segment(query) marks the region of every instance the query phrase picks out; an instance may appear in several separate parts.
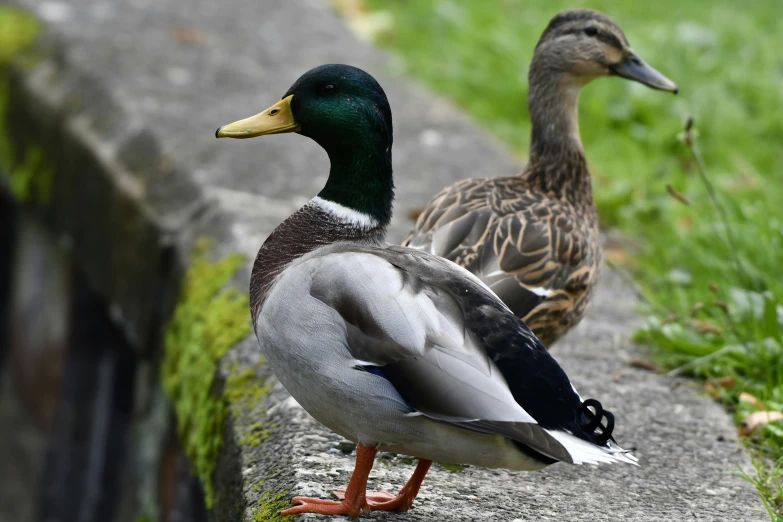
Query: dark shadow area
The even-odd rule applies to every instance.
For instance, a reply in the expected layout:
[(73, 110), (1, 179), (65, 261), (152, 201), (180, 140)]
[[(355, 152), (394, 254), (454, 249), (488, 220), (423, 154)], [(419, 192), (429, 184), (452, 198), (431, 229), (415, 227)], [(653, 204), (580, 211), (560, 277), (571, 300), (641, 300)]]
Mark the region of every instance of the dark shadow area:
[(128, 460), (129, 432), (132, 414), (135, 355), (109, 317), (106, 304), (88, 288), (77, 274), (71, 303), (72, 317), (60, 399), (57, 405), (43, 467), (38, 514), (38, 520), (93, 522), (111, 520), (122, 493), (119, 487), (129, 466)]
[[(203, 491), (178, 442), (173, 414), (166, 413), (162, 424), (150, 422), (159, 384), (158, 367), (160, 354), (155, 340), (140, 348), (132, 345), (123, 329), (111, 315), (109, 302), (94, 291), (81, 270), (73, 265), (70, 252), (62, 249), (40, 219), (18, 205), (0, 187), (0, 425), (12, 428), (0, 431), (0, 521), (29, 522), (78, 522), (135, 521), (149, 514), (149, 500), (155, 504), (160, 522), (207, 522)], [(158, 305), (160, 317), (166, 317), (173, 303), (176, 285), (161, 285)], [(174, 249), (164, 249), (165, 278), (176, 277)], [(161, 320), (154, 321), (153, 339), (162, 339)], [(150, 460), (150, 452), (160, 457)]]
[(0, 382), (2, 382), (7, 355), (7, 348), (9, 340), (9, 310), (11, 286), (11, 272), (14, 238), (16, 214), (15, 204), (6, 191), (4, 186), (0, 186)]

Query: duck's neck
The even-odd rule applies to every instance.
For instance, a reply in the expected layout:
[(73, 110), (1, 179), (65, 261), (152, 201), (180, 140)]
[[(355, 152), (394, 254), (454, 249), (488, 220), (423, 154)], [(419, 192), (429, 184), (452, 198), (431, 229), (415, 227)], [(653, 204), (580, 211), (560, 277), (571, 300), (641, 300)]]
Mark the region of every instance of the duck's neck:
[(254, 263), (250, 288), (251, 308), (254, 320), (277, 276), (293, 261), (321, 247), (340, 242), (351, 241), (380, 244), (385, 238), (386, 229), (390, 221), (393, 196), (393, 187), (390, 145), (382, 150), (371, 150), (365, 147), (355, 147), (358, 155), (349, 156), (340, 154), (333, 148), (327, 150), (332, 161), (330, 176), (324, 189), (306, 205), (293, 214), (274, 230), (261, 247)]
[(327, 150), (331, 163), (330, 174), (325, 186), (318, 196), (323, 201), (348, 210), (340, 215), (348, 218), (347, 225), (355, 222), (359, 224), (372, 223), (376, 226), (387, 227), (391, 219), (394, 190), (392, 171), (391, 144), (368, 137), (352, 140), (343, 144), (333, 144)]
[(590, 185), (590, 178), (579, 132), (578, 111), (578, 101), (583, 84), (572, 77), (549, 69), (543, 64), (534, 59), (529, 76), (529, 90), (528, 103), (532, 124), (532, 130), (529, 165), (524, 174), (529, 183), (536, 185), (539, 189), (559, 197), (581, 200), (588, 195), (592, 204), (592, 193)]

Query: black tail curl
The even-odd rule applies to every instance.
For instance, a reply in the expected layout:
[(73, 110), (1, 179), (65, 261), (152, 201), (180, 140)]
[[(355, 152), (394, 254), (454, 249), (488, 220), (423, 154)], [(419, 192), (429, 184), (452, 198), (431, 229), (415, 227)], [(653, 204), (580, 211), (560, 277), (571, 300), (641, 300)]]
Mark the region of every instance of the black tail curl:
[[(587, 422), (580, 425), (583, 433), (597, 444), (603, 446), (607, 444), (610, 439), (614, 442), (612, 434), (615, 424), (614, 416), (610, 411), (604, 410), (600, 402), (594, 399), (586, 399), (581, 405), (577, 411), (587, 419)], [(603, 425), (603, 419), (607, 422)]]

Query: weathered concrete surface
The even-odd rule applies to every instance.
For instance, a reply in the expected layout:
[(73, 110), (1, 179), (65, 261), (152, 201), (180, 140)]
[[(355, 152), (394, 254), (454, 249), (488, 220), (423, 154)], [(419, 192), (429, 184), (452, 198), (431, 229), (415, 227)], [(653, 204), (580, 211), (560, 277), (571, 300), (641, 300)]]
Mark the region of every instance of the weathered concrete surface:
[[(669, 381), (651, 373), (631, 368), (624, 361), (644, 355), (623, 340), (632, 328), (634, 298), (613, 273), (607, 273), (588, 318), (553, 350), (583, 396), (599, 397), (618, 417), (617, 440), (628, 447), (636, 447), (641, 466), (576, 467), (559, 464), (540, 472), (525, 473), (469, 468), (457, 474), (435, 466), (425, 481), (414, 509), (405, 514), (373, 514), (376, 520), (427, 521), (443, 520), (484, 521), (646, 520), (651, 521), (688, 520), (765, 520), (759, 502), (750, 488), (735, 475), (737, 463), (747, 468), (747, 459), (736, 441), (734, 428), (719, 405), (695, 392), (686, 381)], [(283, 468), (290, 463), (295, 471), (273, 475), (278, 486), (302, 495), (327, 496), (330, 488), (348, 483), (354, 458), (337, 450), (339, 438), (318, 425), (290, 398), (267, 413), (267, 418), (279, 425), (274, 437), (254, 451), (246, 452), (245, 458), (259, 463), (246, 466), (246, 475), (264, 478), (270, 466)], [(413, 471), (413, 465), (387, 464), (380, 458), (371, 476), (369, 488), (396, 491)]]
[[(155, 344), (176, 286), (176, 262), (194, 239), (205, 235), (218, 238), (218, 253), (241, 251), (251, 256), (274, 226), (321, 188), (327, 171), (326, 157), (315, 144), (296, 136), (237, 142), (214, 140), (214, 127), (268, 107), (306, 69), (325, 62), (343, 62), (363, 67), (378, 77), (389, 95), (395, 115), (396, 216), (391, 237), (397, 241), (411, 224), (404, 217), (447, 183), (466, 176), (497, 175), (516, 171), (514, 159), (452, 107), (401, 78), (383, 54), (354, 40), (324, 0), (127, 1), (79, 0), (68, 1), (14, 0), (47, 21), (48, 36), (41, 49), (42, 62), (32, 69), (17, 69), (12, 88), (12, 115), (18, 143), (41, 143), (57, 167), (52, 201), (45, 211), (52, 228), (66, 239), (94, 287), (113, 303), (114, 316), (139, 345)], [(588, 319), (553, 351), (584, 395), (597, 397), (618, 416), (617, 438), (624, 445), (637, 447), (642, 467), (581, 468), (559, 465), (542, 472), (529, 474), (470, 469), (458, 474), (435, 468), (429, 477), (413, 510), (406, 514), (373, 514), (377, 520), (692, 520), (764, 520), (764, 515), (751, 487), (735, 476), (736, 464), (749, 465), (722, 408), (688, 388), (628, 367), (624, 361), (639, 354), (623, 340), (633, 325), (632, 296), (607, 273)], [(348, 481), (353, 459), (336, 448), (339, 440), (308, 417), (277, 385), (262, 404), (237, 412), (230, 418), (216, 478), (218, 501), (211, 518), (226, 521), (252, 516), (277, 493), (319, 495)], [(233, 350), (221, 371), (225, 375), (247, 367), (269, 376), (251, 338)], [(378, 462), (369, 486), (396, 490), (413, 467)], [(242, 433), (258, 420), (269, 427), (269, 438), (257, 445), (243, 444)], [(246, 285), (249, 266), (237, 284)]]

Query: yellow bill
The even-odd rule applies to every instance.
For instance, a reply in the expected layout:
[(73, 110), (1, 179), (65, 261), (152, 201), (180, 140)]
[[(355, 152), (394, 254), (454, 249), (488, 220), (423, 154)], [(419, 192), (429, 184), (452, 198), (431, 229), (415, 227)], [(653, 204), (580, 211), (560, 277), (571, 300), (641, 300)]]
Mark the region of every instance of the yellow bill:
[(300, 130), (300, 126), (296, 123), (291, 110), (291, 101), (294, 95), (289, 95), (259, 114), (219, 127), (215, 134), (216, 138), (229, 138), (242, 139), (251, 138), (263, 135), (296, 132)]

